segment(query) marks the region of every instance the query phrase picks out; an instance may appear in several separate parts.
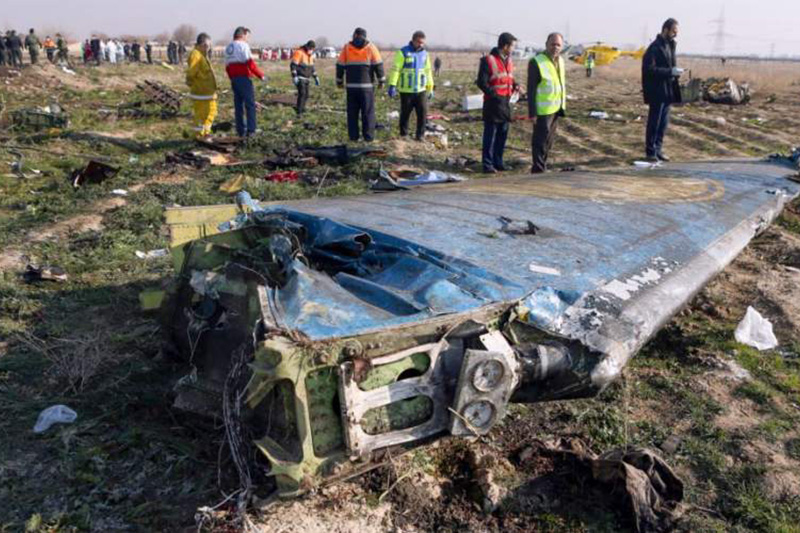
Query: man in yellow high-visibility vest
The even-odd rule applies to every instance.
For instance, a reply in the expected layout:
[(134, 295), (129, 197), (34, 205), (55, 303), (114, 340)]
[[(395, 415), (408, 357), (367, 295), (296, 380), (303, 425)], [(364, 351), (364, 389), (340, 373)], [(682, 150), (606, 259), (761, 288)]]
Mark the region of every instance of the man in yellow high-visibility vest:
[(400, 126), (400, 135), (404, 137), (408, 134), (409, 119), (412, 111), (416, 111), (416, 141), (423, 141), (427, 122), (428, 103), (434, 96), (434, 79), (430, 57), (425, 47), (426, 35), (421, 31), (416, 31), (408, 45), (396, 52), (388, 80), (388, 94), (392, 99), (399, 92), (401, 99)]
[(563, 36), (559, 33), (551, 33), (547, 39), (545, 51), (537, 55), (529, 61), (528, 76), (528, 96), (529, 116), (534, 122), (534, 129), (532, 141), (532, 174), (541, 173), (547, 171), (547, 160), (554, 141), (559, 117), (565, 116), (567, 94), (566, 89), (566, 68), (561, 52), (563, 45)]

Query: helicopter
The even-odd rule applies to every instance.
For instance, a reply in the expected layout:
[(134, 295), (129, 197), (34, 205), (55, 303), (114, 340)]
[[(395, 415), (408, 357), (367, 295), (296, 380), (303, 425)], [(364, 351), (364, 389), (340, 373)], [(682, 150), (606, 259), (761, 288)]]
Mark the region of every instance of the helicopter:
[(621, 50), (619, 48), (599, 42), (588, 46), (579, 45), (570, 47), (568, 51), (569, 58), (577, 64), (584, 65), (586, 60), (590, 54), (594, 54), (595, 62), (595, 66), (607, 66), (611, 64), (620, 57), (630, 57), (637, 60), (641, 60), (645, 52), (645, 47), (642, 47), (635, 51)]

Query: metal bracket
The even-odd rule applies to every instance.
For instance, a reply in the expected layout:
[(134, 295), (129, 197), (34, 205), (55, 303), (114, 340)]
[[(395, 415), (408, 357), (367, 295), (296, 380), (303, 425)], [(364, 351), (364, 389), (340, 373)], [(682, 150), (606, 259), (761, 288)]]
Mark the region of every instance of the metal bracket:
[(509, 399), (519, 382), (519, 364), (512, 348), (499, 331), (494, 331), (481, 336), (480, 340), (488, 350), (466, 350), (455, 395), (450, 423), (450, 432), (457, 436), (479, 436), (487, 434), (497, 422), (504, 417)]
[[(443, 377), (443, 368), (439, 361), (439, 355), (446, 346), (446, 341), (420, 346), (372, 360), (373, 368), (398, 361), (415, 354), (426, 353), (431, 361), (429, 367), (423, 375), (398, 381), (386, 386), (367, 391), (361, 390), (354, 378), (355, 370), (353, 361), (340, 364), (340, 393), (345, 439), (348, 451), (352, 459), (364, 458), (374, 450), (419, 440), (443, 431), (447, 430), (449, 401)], [(373, 435), (367, 434), (361, 426), (361, 421), (367, 411), (418, 396), (428, 397), (432, 402), (433, 408), (431, 416), (426, 422), (410, 428)]]

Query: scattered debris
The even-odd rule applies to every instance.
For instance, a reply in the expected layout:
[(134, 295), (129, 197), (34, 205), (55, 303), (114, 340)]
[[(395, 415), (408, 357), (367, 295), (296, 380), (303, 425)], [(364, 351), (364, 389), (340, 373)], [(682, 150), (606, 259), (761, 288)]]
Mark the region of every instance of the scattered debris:
[(206, 168), (210, 166), (236, 166), (242, 163), (233, 159), (230, 155), (204, 150), (197, 150), (178, 153), (167, 153), (165, 161), (170, 164), (184, 165), (200, 169)]
[(711, 103), (720, 104), (739, 105), (746, 104), (750, 101), (751, 95), (750, 87), (748, 83), (742, 83), (740, 84), (729, 78), (721, 79), (711, 78), (705, 81), (703, 93), (703, 99)]
[(371, 183), (371, 189), (377, 191), (390, 191), (410, 188), (423, 185), (436, 184), (465, 181), (465, 178), (456, 174), (452, 174), (435, 171), (425, 171), (418, 169), (406, 167), (402, 167), (388, 171), (381, 169), (379, 174), (379, 178)]
[(120, 169), (94, 160), (91, 160), (84, 169), (75, 169), (70, 175), (70, 181), (75, 189), (87, 184), (99, 184), (111, 178), (117, 174)]
[(735, 330), (735, 338), (737, 342), (747, 345), (762, 351), (772, 349), (778, 346), (778, 341), (773, 332), (773, 327), (770, 321), (766, 319), (757, 311), (752, 307), (748, 307), (745, 316)]
[(274, 155), (266, 158), (263, 163), (268, 168), (272, 170), (281, 168), (294, 167), (298, 167), (309, 168), (317, 166), (320, 162), (314, 157), (306, 154), (301, 150), (297, 148), (290, 148), (288, 149), (274, 149)]
[(539, 231), (541, 229), (529, 220), (519, 221), (503, 216), (498, 219), (502, 225), (501, 232), (511, 235), (536, 235)]
[(467, 112), (474, 110), (482, 109), (483, 105), (483, 94), (476, 94), (474, 95), (468, 95), (464, 96), (462, 103), (462, 110)]
[(399, 119), (400, 117), (400, 112), (395, 110), (387, 113), (387, 119), (390, 120), (395, 119)]
[(443, 120), (449, 123), (450, 119), (448, 117), (443, 114), (437, 113), (433, 114), (431, 114), (427, 115), (427, 120)]
[(67, 128), (69, 125), (69, 115), (57, 104), (53, 104), (44, 107), (24, 108), (18, 109), (10, 112), (11, 122), (14, 128), (39, 130), (53, 128)]
[(269, 174), (263, 178), (267, 181), (280, 183), (289, 182), (297, 182), (300, 177), (299, 173), (296, 171), (280, 171)]
[(212, 133), (223, 132), (228, 132), (233, 131), (234, 126), (233, 122), (229, 121), (224, 121), (222, 122), (218, 122), (213, 124), (211, 129)]
[(346, 145), (336, 145), (334, 146), (312, 147), (303, 147), (274, 150), (274, 156), (269, 157), (264, 160), (264, 165), (271, 169), (283, 168), (297, 166), (309, 168), (314, 167), (321, 163), (325, 164), (346, 165), (364, 157), (376, 157), (380, 158), (388, 156), (386, 151), (380, 148), (364, 147), (353, 148)]
[(684, 103), (688, 103), (700, 101), (703, 95), (703, 83), (701, 78), (692, 78), (686, 83), (680, 85), (681, 97), (681, 101)]
[(609, 119), (609, 114), (603, 111), (599, 111), (595, 110), (590, 112), (588, 116), (591, 118), (599, 119), (600, 120), (604, 120)]
[(224, 192), (229, 194), (233, 194), (238, 192), (243, 189), (247, 182), (248, 177), (244, 175), (240, 175), (231, 178), (222, 183), (219, 188), (219, 191)]
[(561, 276), (561, 273), (558, 269), (535, 264), (536, 263), (529, 263), (528, 270), (533, 273), (554, 276)]
[(120, 196), (126, 196), (128, 195), (128, 191), (123, 189), (115, 189), (111, 191), (112, 196), (113, 195)]
[(137, 88), (143, 93), (148, 101), (157, 104), (161, 106), (164, 114), (168, 116), (173, 116), (179, 114), (181, 103), (181, 94), (160, 82), (151, 80), (145, 80), (141, 83), (137, 84)]
[(28, 178), (23, 171), (23, 162), (24, 158), (22, 153), (14, 150), (9, 150), (9, 153), (17, 158), (17, 160), (10, 163), (12, 173), (17, 176), (23, 179), (28, 179)]
[(140, 259), (147, 260), (159, 258), (167, 256), (169, 253), (169, 249), (157, 249), (146, 252), (144, 252), (137, 250), (134, 255)]
[(656, 162), (642, 161), (634, 161), (632, 165), (638, 168), (649, 169), (654, 169), (662, 166), (660, 161)]
[(206, 137), (204, 138), (199, 138), (195, 140), (196, 143), (206, 148), (223, 153), (231, 153), (235, 151), (241, 143), (242, 139), (238, 137)]
[(74, 422), (77, 418), (77, 413), (70, 408), (61, 404), (57, 404), (49, 407), (43, 410), (39, 415), (36, 423), (33, 429), (34, 433), (41, 433), (46, 431), (54, 424), (60, 423), (67, 424)]
[(634, 531), (639, 533), (669, 531), (680, 516), (683, 510), (680, 504), (684, 496), (684, 487), (683, 483), (661, 457), (652, 450), (641, 448), (632, 448), (611, 450), (599, 456), (594, 454), (578, 439), (562, 439), (555, 442), (541, 444), (542, 452), (564, 459), (572, 463), (571, 474), (584, 481), (589, 480), (598, 483), (605, 487), (605, 493), (610, 499), (618, 500), (620, 509), (630, 518)]
[(481, 163), (476, 159), (472, 158), (468, 156), (460, 155), (454, 155), (446, 158), (444, 162), (445, 165), (467, 170), (473, 170), (469, 167), (477, 167)]
[(683, 103), (690, 103), (702, 100), (710, 103), (719, 104), (738, 105), (747, 104), (751, 98), (751, 91), (748, 83), (738, 83), (730, 78), (710, 78), (703, 80), (699, 78), (693, 78), (685, 84), (681, 85), (681, 95)]
[(47, 281), (66, 282), (68, 278), (67, 273), (61, 268), (57, 266), (37, 266), (30, 264), (28, 264), (23, 275), (23, 280), (27, 283), (33, 283), (41, 281)]

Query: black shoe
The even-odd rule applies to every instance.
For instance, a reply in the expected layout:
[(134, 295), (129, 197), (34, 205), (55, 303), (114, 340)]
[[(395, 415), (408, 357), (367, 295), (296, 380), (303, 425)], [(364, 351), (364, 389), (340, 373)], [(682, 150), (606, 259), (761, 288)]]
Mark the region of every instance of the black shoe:
[(483, 167), (483, 173), (486, 174), (497, 174), (497, 170), (495, 168), (491, 167)]
[(661, 160), (657, 157), (659, 156), (652, 155), (648, 155), (647, 157), (646, 155), (646, 161), (652, 163), (657, 163)]
[(669, 157), (662, 153), (661, 153), (656, 156), (658, 161), (669, 162), (671, 159)]
[(497, 171), (502, 172), (503, 172), (511, 170), (510, 168), (504, 165), (499, 165), (495, 167)]

